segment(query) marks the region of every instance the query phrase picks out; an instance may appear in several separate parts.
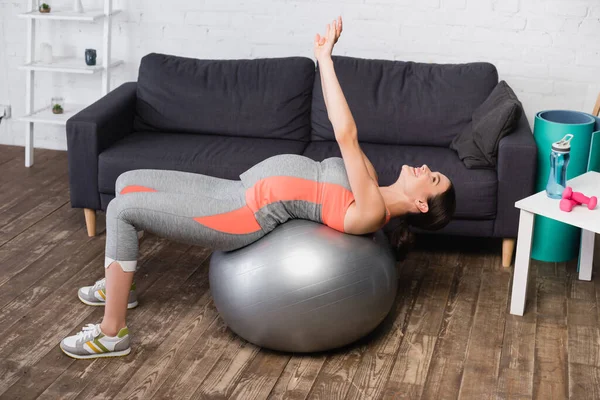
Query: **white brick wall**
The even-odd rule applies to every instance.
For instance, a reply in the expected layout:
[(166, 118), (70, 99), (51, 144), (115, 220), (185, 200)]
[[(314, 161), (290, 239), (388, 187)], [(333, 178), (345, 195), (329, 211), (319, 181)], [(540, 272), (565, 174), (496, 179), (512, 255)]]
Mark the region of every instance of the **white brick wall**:
[[(502, 78), (512, 86), (522, 101), (531, 124), (536, 112), (543, 109), (564, 108), (590, 112), (600, 89), (600, 0), (251, 0), (114, 0), (116, 7), (124, 11), (115, 18), (113, 30), (113, 56), (125, 60), (125, 64), (112, 74), (112, 88), (136, 78), (141, 56), (154, 51), (200, 58), (250, 58), (300, 55), (312, 58), (312, 41), (316, 32), (323, 33), (325, 24), (339, 14), (344, 16), (345, 31), (334, 54), (362, 57), (441, 63), (487, 61), (496, 65)], [(24, 62), (26, 21), (15, 16), (25, 10), (26, 0), (0, 0), (0, 104), (12, 104), (14, 116), (23, 115), (25, 98), (25, 72), (16, 68)], [(84, 48), (95, 47), (101, 52), (102, 24), (63, 22), (43, 22), (38, 30), (38, 44), (43, 41), (52, 42), (55, 54), (83, 54)], [(62, 95), (67, 101), (92, 102), (100, 96), (100, 76), (85, 76), (45, 73), (36, 73), (37, 107), (46, 104), (53, 95)], [(46, 125), (35, 125), (35, 147), (66, 149), (65, 129)], [(0, 143), (24, 145), (24, 124), (13, 119), (0, 123)], [(49, 0), (53, 8), (70, 7), (71, 0)], [(83, 3), (88, 8), (101, 6), (102, 0), (87, 0)]]

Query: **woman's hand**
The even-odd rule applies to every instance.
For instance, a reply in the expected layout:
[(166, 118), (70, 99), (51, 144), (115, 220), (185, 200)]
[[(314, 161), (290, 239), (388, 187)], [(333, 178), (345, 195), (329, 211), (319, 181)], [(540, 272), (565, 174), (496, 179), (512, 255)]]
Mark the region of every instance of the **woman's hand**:
[(326, 57), (331, 57), (332, 52), (334, 45), (338, 40), (341, 34), (342, 30), (342, 19), (340, 15), (337, 20), (333, 20), (332, 24), (327, 24), (325, 36), (321, 37), (318, 32), (315, 37), (314, 50), (315, 57), (318, 61)]

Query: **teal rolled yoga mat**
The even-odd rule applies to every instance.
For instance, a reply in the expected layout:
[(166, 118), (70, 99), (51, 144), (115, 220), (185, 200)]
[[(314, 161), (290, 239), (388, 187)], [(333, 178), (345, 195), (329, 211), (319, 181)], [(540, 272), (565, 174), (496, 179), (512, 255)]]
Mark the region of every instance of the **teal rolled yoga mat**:
[(588, 165), (588, 171), (600, 172), (600, 117), (595, 117), (596, 121), (595, 130), (592, 135)]
[[(538, 168), (536, 182), (536, 192), (545, 190), (550, 170), (550, 155), (552, 143), (559, 140), (567, 134), (572, 134), (570, 160), (567, 170), (567, 180), (578, 176), (586, 172), (588, 167), (592, 134), (595, 129), (596, 120), (592, 115), (582, 112), (563, 110), (552, 110), (536, 113), (534, 125), (534, 136), (538, 149)], [(578, 256), (580, 239), (580, 229), (569, 225), (536, 215), (531, 255), (533, 259), (550, 262), (561, 262), (570, 260)], [(556, 200), (556, 206), (559, 207), (559, 200)]]

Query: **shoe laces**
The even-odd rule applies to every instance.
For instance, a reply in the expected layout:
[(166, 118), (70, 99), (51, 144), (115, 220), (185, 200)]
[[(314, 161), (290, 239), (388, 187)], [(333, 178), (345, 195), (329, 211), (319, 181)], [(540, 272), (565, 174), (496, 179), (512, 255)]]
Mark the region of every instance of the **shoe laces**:
[(100, 325), (98, 324), (87, 324), (87, 325), (83, 327), (81, 331), (76, 334), (76, 341), (83, 341), (85, 342), (93, 339), (101, 333)]
[(97, 281), (96, 281), (92, 288), (93, 291), (100, 289), (104, 289), (106, 285), (105, 280), (107, 279), (103, 278)]

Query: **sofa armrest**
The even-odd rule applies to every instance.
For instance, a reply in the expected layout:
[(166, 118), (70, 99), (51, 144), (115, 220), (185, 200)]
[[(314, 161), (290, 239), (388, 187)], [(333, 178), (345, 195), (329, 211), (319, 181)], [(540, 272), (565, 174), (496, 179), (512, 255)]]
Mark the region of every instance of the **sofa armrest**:
[(80, 208), (101, 209), (101, 205), (98, 187), (98, 158), (100, 153), (133, 131), (133, 123), (135, 112), (137, 82), (129, 82), (122, 85), (75, 115), (68, 120), (66, 127), (68, 154), (68, 167), (71, 204), (72, 208)]
[(519, 211), (515, 206), (515, 202), (534, 193), (537, 168), (537, 147), (530, 127), (524, 112), (514, 133), (502, 138), (499, 144), (497, 172), (498, 181), (497, 204), (497, 213), (494, 228), (494, 237), (513, 238), (517, 236), (519, 216)]

